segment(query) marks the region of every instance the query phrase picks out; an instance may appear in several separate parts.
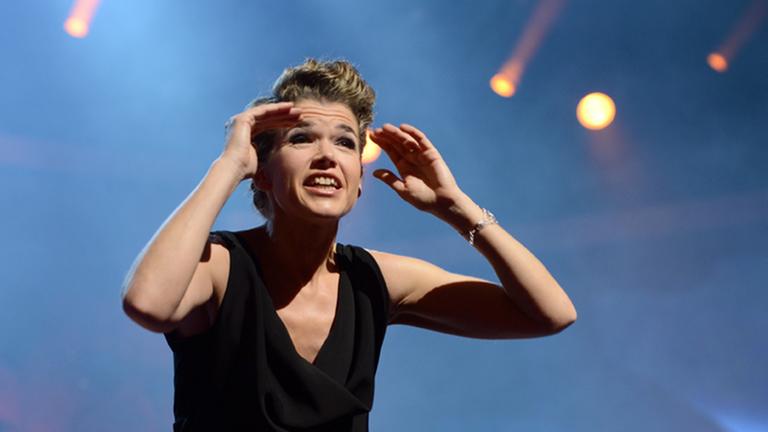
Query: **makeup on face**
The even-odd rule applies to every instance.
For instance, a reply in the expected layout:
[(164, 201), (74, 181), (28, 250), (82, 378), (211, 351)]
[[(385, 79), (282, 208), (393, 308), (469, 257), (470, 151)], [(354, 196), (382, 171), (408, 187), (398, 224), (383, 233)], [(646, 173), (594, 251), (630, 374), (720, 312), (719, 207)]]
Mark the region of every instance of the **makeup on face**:
[(357, 121), (349, 108), (342, 104), (307, 101), (300, 101), (296, 106), (302, 108), (301, 120), (282, 134), (278, 150), (269, 161), (272, 180), (275, 187), (272, 191), (273, 197), (286, 212), (292, 213), (309, 211), (317, 215), (336, 218), (341, 217), (349, 211), (357, 200), (361, 176), (360, 146)]

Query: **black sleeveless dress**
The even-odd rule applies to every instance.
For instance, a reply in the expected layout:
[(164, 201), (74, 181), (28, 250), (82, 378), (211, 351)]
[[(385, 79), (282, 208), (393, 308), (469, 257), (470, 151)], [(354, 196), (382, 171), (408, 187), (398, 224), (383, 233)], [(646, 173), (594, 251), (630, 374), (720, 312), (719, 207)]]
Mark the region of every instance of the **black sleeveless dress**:
[(174, 431), (336, 431), (368, 431), (368, 417), (373, 401), (375, 374), (388, 320), (389, 297), (382, 275), (373, 257), (365, 249), (337, 244), (336, 261), (340, 269), (340, 276), (336, 314), (328, 336), (312, 364), (299, 355), (265, 288), (258, 263), (233, 232), (215, 232), (211, 240), (227, 247), (230, 253), (230, 269), (227, 287), (215, 324), (203, 333), (185, 339), (172, 332), (165, 335), (174, 356)]

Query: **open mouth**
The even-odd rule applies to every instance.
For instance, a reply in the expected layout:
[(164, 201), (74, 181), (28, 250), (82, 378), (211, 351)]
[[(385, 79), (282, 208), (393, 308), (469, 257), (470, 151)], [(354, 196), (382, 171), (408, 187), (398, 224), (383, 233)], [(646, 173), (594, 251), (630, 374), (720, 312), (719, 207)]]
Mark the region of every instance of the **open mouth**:
[(317, 188), (323, 190), (333, 191), (341, 188), (341, 183), (339, 179), (334, 176), (326, 174), (315, 174), (308, 177), (303, 184), (310, 187)]

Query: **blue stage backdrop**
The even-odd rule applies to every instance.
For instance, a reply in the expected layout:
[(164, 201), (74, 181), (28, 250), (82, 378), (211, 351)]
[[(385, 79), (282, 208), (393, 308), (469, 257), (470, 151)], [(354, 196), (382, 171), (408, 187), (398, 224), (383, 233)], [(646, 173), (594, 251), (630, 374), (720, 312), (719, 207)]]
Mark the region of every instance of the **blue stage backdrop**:
[[(754, 0), (611, 1), (577, 0), (562, 2), (529, 56), (513, 98), (501, 98), (490, 89), (489, 80), (514, 52), (541, 4), (532, 0), (442, 1), (101, 1), (85, 38), (73, 38), (62, 29), (74, 2), (62, 0), (43, 4), (11, 1), (0, 3), (0, 219), (6, 234), (0, 253), (0, 432), (169, 430), (172, 420), (172, 356), (162, 337), (138, 327), (121, 312), (120, 286), (132, 261), (163, 221), (197, 184), (223, 147), (223, 122), (267, 89), (283, 69), (308, 57), (345, 58), (355, 63), (378, 93), (375, 124), (408, 122), (424, 130), (441, 151), (464, 190), (543, 260), (572, 298), (579, 312), (579, 321), (557, 336), (526, 340), (473, 340), (402, 326), (390, 327), (383, 349), (371, 419), (372, 431), (654, 431), (751, 432), (768, 430), (768, 118), (768, 25)], [(491, 267), (458, 234), (431, 216), (411, 209), (369, 173), (392, 163), (383, 156), (366, 168), (362, 201), (343, 222), (339, 241), (430, 260), (453, 271), (495, 280)], [(601, 132), (584, 129), (574, 116), (579, 98), (596, 90), (612, 96), (618, 110), (614, 122)], [(225, 206), (214, 228), (236, 230), (262, 223), (243, 184)], [(734, 46), (723, 74), (707, 65), (707, 56), (730, 42)]]

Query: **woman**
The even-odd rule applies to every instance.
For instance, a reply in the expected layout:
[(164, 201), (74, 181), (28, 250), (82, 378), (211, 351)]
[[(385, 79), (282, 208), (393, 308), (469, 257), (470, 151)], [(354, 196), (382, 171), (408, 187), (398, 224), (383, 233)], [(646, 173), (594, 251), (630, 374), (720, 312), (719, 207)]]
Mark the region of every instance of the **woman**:
[[(126, 281), (123, 307), (130, 317), (149, 330), (164, 333), (175, 357), (175, 430), (288, 430), (367, 431), (368, 413), (372, 405), (374, 376), (387, 324), (406, 324), (474, 338), (516, 338), (549, 335), (564, 329), (577, 318), (572, 302), (542, 264), (495, 222), (495, 218), (461, 191), (436, 148), (418, 128), (388, 124), (370, 131), (370, 136), (390, 157), (399, 173), (378, 169), (373, 175), (390, 186), (403, 200), (451, 225), (489, 260), (502, 285), (450, 272), (422, 260), (335, 243), (339, 220), (352, 209), (362, 190), (361, 155), (373, 111), (374, 93), (350, 63), (309, 61), (285, 71), (275, 84), (271, 98), (258, 100), (229, 120), (226, 147), (197, 188), (166, 221), (139, 256)], [(219, 212), (239, 182), (251, 178), (255, 205), (268, 221), (264, 226), (240, 232), (209, 233)]]

